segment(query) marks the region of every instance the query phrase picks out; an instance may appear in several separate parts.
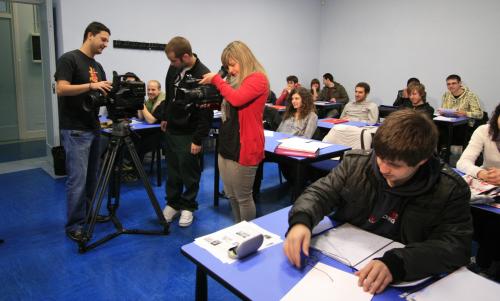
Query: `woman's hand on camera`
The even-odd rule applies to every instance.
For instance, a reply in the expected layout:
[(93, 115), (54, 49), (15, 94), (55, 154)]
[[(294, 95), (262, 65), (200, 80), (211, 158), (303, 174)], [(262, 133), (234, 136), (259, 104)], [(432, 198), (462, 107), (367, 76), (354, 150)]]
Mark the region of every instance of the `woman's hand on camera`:
[(217, 73), (213, 73), (212, 72), (205, 74), (199, 83), (200, 84), (211, 84), (211, 82), (214, 76), (218, 74)]

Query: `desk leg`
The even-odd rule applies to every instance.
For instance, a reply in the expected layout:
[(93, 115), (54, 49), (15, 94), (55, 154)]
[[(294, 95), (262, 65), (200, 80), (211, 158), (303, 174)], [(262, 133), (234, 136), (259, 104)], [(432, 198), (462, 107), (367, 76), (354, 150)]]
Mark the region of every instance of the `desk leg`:
[(304, 164), (300, 163), (299, 162), (296, 166), (295, 171), (295, 182), (292, 188), (292, 193), (291, 200), (293, 204), (295, 201), (301, 193), (305, 185), (305, 181), (303, 173), (304, 168)]
[(449, 125), (448, 126), (448, 137), (446, 155), (445, 162), (449, 164), (450, 163), (451, 149), (453, 138), (453, 126)]
[(219, 203), (219, 181), (220, 177), (218, 165), (218, 139), (216, 139), (216, 144), (214, 154), (214, 177), (213, 196), (213, 205), (214, 207), (218, 207)]
[(196, 273), (196, 283), (195, 300), (198, 301), (206, 301), (208, 297), (207, 294), (207, 275), (201, 268), (197, 266)]

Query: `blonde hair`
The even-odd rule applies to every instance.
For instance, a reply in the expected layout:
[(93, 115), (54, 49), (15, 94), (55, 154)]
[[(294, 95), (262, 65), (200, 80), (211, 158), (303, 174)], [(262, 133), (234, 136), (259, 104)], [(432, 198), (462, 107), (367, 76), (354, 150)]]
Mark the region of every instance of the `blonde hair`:
[(221, 55), (221, 59), (222, 65), (227, 67), (229, 64), (229, 60), (232, 59), (238, 62), (240, 67), (240, 72), (237, 78), (233, 78), (228, 75), (228, 80), (231, 85), (236, 88), (240, 86), (244, 79), (251, 74), (255, 72), (259, 72), (264, 74), (267, 79), (267, 75), (263, 67), (246, 44), (240, 41), (233, 41), (226, 46)]

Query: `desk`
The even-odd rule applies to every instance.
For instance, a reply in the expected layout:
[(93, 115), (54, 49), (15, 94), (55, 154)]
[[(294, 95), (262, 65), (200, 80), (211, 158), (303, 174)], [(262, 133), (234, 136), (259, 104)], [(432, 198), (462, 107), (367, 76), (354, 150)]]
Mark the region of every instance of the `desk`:
[(326, 115), (328, 111), (335, 109), (339, 112), (339, 116), (342, 111), (342, 107), (343, 107), (342, 103), (337, 103), (326, 101), (315, 101), (314, 103), (318, 112), (318, 114), (317, 114), (319, 118), (324, 118)]
[[(457, 117), (455, 118), (451, 118), (448, 120), (436, 120), (436, 118), (433, 119), (435, 124), (437, 125), (440, 130), (444, 127), (447, 132), (448, 137), (447, 138), (444, 144), (446, 145), (446, 151), (444, 160), (448, 163), (449, 163), (450, 153), (451, 144), (453, 139), (453, 132), (455, 127), (460, 126), (467, 126), (469, 117)], [(439, 145), (443, 145), (441, 140)]]
[[(318, 156), (313, 158), (295, 157), (275, 154), (274, 151), (279, 143), (278, 140), (292, 137), (291, 135), (270, 131), (266, 131), (274, 134), (272, 137), (266, 136), (265, 139), (265, 153), (266, 159), (270, 159), (274, 162), (289, 164), (291, 164), (295, 170), (294, 172), (297, 183), (292, 188), (292, 202), (299, 196), (306, 182), (304, 175), (304, 172), (307, 165), (311, 163), (320, 161), (343, 155), (344, 152), (350, 150), (351, 148), (347, 146), (334, 144), (328, 147), (320, 149)], [(217, 153), (215, 154), (214, 191), (214, 201), (213, 203), (214, 207), (218, 207), (219, 195), (219, 175)]]
[[(301, 280), (310, 269), (310, 266), (300, 270), (293, 267), (284, 254), (282, 243), (263, 250), (243, 260), (230, 264), (223, 263), (193, 242), (181, 247), (181, 253), (196, 265), (196, 300), (207, 300), (207, 275), (209, 275), (241, 299), (246, 300), (279, 300)], [(271, 232), (280, 235), (283, 240), (288, 226), (288, 213), (290, 206), (262, 217), (255, 219), (254, 223)], [(381, 294), (374, 296), (373, 300), (405, 300), (398, 297), (405, 289), (389, 287)], [(320, 261), (324, 263), (347, 272), (353, 272), (350, 268), (326, 256), (321, 256)]]

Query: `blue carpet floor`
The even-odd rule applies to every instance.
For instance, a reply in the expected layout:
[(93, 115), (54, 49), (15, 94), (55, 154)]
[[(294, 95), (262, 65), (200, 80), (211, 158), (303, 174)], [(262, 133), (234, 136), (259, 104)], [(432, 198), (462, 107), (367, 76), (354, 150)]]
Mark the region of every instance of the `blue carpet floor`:
[[(180, 247), (196, 237), (210, 233), (233, 224), (228, 200), (222, 199), (218, 208), (212, 207), (213, 153), (205, 154), (205, 168), (200, 185), (199, 201), (200, 209), (196, 212), (193, 226), (180, 229), (175, 222), (170, 228), (171, 234), (163, 236), (122, 235), (84, 254), (79, 254), (77, 244), (65, 237), (64, 230), (66, 208), (65, 204), (64, 179), (54, 180), (41, 169), (37, 169), (0, 175), (2, 191), (0, 198), (0, 237), (6, 241), (0, 245), (0, 300), (194, 300), (195, 284), (195, 265), (180, 254)], [(144, 188), (137, 182), (122, 185), (121, 202), (117, 214), (125, 228), (160, 229)], [(266, 164), (265, 168), (261, 199), (257, 204), (258, 217), (289, 205), (288, 184), (279, 185), (276, 164)], [(235, 296), (209, 277), (209, 300), (236, 300)], [(94, 239), (115, 231), (109, 223), (96, 225)], [(162, 187), (152, 186), (161, 206), (165, 205), (164, 183)]]

